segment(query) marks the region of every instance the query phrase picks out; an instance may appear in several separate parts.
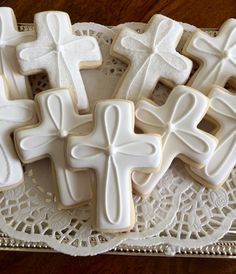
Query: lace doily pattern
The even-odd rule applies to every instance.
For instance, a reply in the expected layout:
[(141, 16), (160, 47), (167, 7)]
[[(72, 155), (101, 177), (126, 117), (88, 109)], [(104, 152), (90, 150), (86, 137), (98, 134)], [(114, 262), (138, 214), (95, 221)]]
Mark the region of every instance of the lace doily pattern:
[(166, 175), (158, 186), (149, 197), (145, 198), (134, 196), (136, 216), (136, 223), (134, 229), (128, 233), (112, 234), (95, 232), (91, 227), (91, 207), (89, 204), (80, 208), (68, 210), (57, 210), (55, 202), (55, 197), (51, 183), (52, 181), (50, 170), (50, 164), (48, 160), (42, 160), (40, 162), (26, 166), (25, 177), (25, 183), (15, 188), (0, 194), (0, 226), (2, 230), (10, 236), (27, 241), (38, 241), (45, 242), (58, 251), (72, 255), (93, 255), (104, 252), (113, 248), (124, 240), (129, 238), (136, 239), (143, 239), (157, 234), (173, 220), (180, 201), (180, 197), (183, 191), (189, 187), (189, 181), (179, 168), (179, 164), (177, 161)]
[(109, 250), (112, 244), (120, 242), (115, 239), (115, 235), (103, 235), (91, 229), (91, 224), (90, 219), (91, 215), (90, 204), (80, 208), (72, 210), (60, 211), (55, 206), (55, 196), (41, 187), (34, 176), (34, 169), (43, 168), (36, 165), (33, 167), (28, 166), (25, 175), (25, 183), (16, 188), (0, 194), (1, 215), (0, 222), (2, 228), (8, 226), (7, 233), (9, 236), (29, 241), (40, 241), (45, 242), (56, 250), (72, 255), (92, 255)]
[[(127, 240), (125, 244), (139, 246), (152, 246), (160, 244), (167, 244), (170, 252), (174, 253), (178, 251), (180, 247), (189, 248), (197, 248), (219, 241), (229, 230), (233, 221), (236, 217), (236, 169), (235, 167), (226, 183), (219, 190), (212, 190), (204, 187), (195, 182), (192, 178), (190, 181), (189, 188), (182, 192), (179, 209), (169, 226), (160, 233), (151, 239), (135, 240)], [(181, 169), (184, 169), (183, 164)]]
[(144, 198), (138, 196), (134, 196), (135, 207), (136, 215), (136, 222), (132, 232), (128, 233), (126, 238), (135, 238), (140, 239), (145, 237), (146, 238), (153, 236), (162, 231), (162, 228), (169, 226), (176, 214), (177, 208), (179, 208), (180, 200), (182, 193), (189, 188), (191, 179), (183, 170), (180, 165), (180, 161), (175, 161), (172, 166), (168, 171), (154, 190), (148, 197)]

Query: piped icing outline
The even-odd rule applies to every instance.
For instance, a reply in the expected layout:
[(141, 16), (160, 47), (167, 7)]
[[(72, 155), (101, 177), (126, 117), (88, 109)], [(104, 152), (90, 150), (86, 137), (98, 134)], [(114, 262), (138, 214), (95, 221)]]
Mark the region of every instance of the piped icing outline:
[(31, 127), (21, 129), (16, 131), (15, 136), (15, 140), (18, 152), (20, 157), (24, 163), (30, 163), (43, 158), (49, 157), (53, 164), (53, 171), (58, 191), (57, 195), (59, 199), (58, 203), (58, 207), (72, 207), (77, 206), (88, 201), (92, 198), (92, 192), (90, 184), (90, 173), (85, 174), (87, 179), (82, 183), (80, 172), (75, 173), (68, 169), (65, 156), (66, 139), (71, 134), (87, 134), (92, 126), (92, 114), (80, 115), (78, 114), (75, 107), (69, 90), (65, 89), (53, 89), (41, 93), (36, 96), (36, 102), (38, 109), (38, 115), (40, 118), (40, 123), (37, 125), (31, 125)]
[(89, 104), (86, 92), (81, 75), (79, 70), (84, 68), (88, 69), (100, 66), (102, 62), (102, 57), (98, 43), (94, 37), (88, 36), (77, 36), (72, 33), (70, 18), (67, 13), (54, 11), (36, 13), (34, 21), (37, 39), (32, 42), (20, 44), (17, 48), (17, 56), (22, 72), (27, 75), (35, 74), (36, 72), (47, 71), (49, 79), (50, 85), (53, 88), (69, 88), (73, 90), (79, 110), (85, 111), (89, 109)]
[(154, 15), (148, 23), (145, 32), (141, 34), (129, 28), (123, 28), (116, 36), (111, 47), (111, 55), (116, 57), (129, 64), (129, 66), (118, 84), (114, 94), (114, 98), (128, 99), (136, 102), (142, 97), (150, 98), (153, 91), (158, 81), (160, 81), (170, 86), (174, 86), (179, 84), (183, 84), (188, 80), (192, 67), (192, 61), (186, 57), (180, 54), (176, 51), (176, 47), (180, 39), (183, 32), (183, 28), (179, 23), (164, 16), (157, 14), (159, 15)]
[(187, 167), (187, 169), (190, 173), (197, 181), (210, 187), (215, 189), (220, 187), (227, 179), (236, 163), (236, 95), (229, 92), (221, 87), (216, 86), (209, 92), (210, 106), (208, 113), (209, 117), (215, 121), (216, 121), (219, 127), (215, 135), (219, 142), (212, 156), (208, 161), (205, 166), (201, 169), (196, 169), (191, 167)]
[(83, 136), (72, 136), (68, 138), (67, 153), (69, 165), (74, 169), (89, 168), (94, 169), (97, 177), (96, 212), (96, 218), (95, 225), (96, 229), (100, 231), (119, 232), (126, 231), (132, 228), (134, 224), (134, 208), (131, 189), (131, 178), (130, 174), (133, 169), (140, 169), (146, 171), (154, 171), (160, 166), (161, 160), (161, 141), (160, 136), (154, 136), (146, 134), (134, 134), (134, 106), (132, 102), (124, 100), (107, 100), (98, 103), (95, 107), (94, 118), (95, 123), (94, 130), (89, 135)]
[(0, 190), (5, 190), (14, 187), (20, 183), (24, 181), (23, 171), (20, 160), (19, 160), (12, 140), (11, 135), (16, 128), (28, 125), (37, 121), (34, 103), (32, 100), (23, 99), (19, 100), (8, 100), (6, 94), (8, 93), (7, 89), (6, 81), (3, 76), (0, 76), (0, 136), (0, 166), (1, 170), (0, 183)]
[(32, 93), (31, 89), (30, 84), (27, 77), (21, 74), (17, 60), (16, 55), (16, 46), (21, 43), (31, 41), (34, 39), (34, 31), (29, 31), (19, 32), (18, 29), (16, 19), (14, 13), (12, 9), (7, 7), (0, 7), (0, 74), (3, 74), (6, 79), (9, 88), (8, 95), (9, 99), (27, 99), (32, 97)]
[(132, 178), (135, 190), (141, 194), (146, 195), (150, 194), (163, 176), (173, 161), (176, 157), (180, 158), (185, 162), (200, 169), (212, 155), (217, 145), (218, 141), (215, 137), (202, 130), (198, 129), (198, 125), (208, 110), (209, 104), (208, 98), (198, 91), (186, 86), (177, 86), (171, 92), (166, 102), (163, 106), (158, 106), (153, 103), (146, 100), (142, 100), (137, 103), (136, 110), (136, 126), (144, 132), (162, 134), (163, 152), (163, 159), (161, 168), (159, 172), (146, 175), (139, 172), (134, 172)]
[(201, 65), (199, 67), (190, 79), (187, 84), (188, 85), (200, 91), (206, 95), (208, 94), (213, 85), (218, 85), (224, 87), (228, 80), (232, 79), (230, 78), (236, 79), (236, 35), (236, 19), (228, 19), (221, 27), (216, 37), (212, 37), (208, 34), (198, 29), (192, 34), (186, 43), (183, 49), (183, 53), (190, 58), (191, 58)]

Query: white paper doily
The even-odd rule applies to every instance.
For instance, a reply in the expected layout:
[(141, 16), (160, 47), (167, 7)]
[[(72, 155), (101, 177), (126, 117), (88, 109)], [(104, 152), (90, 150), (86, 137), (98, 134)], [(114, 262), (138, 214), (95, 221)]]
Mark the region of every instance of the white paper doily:
[[(43, 160), (25, 167), (25, 183), (13, 189), (0, 194), (0, 230), (12, 237), (27, 241), (41, 241), (61, 252), (72, 255), (93, 255), (110, 250), (122, 242), (138, 245), (149, 245), (161, 243), (169, 243), (172, 254), (178, 247), (198, 246), (216, 241), (226, 233), (236, 213), (233, 205), (236, 200), (236, 183), (234, 170), (231, 178), (223, 188), (217, 192), (205, 189), (193, 181), (186, 172), (181, 161), (176, 160), (150, 196), (145, 199), (134, 195), (136, 218), (136, 223), (133, 230), (128, 233), (117, 234), (99, 233), (91, 229), (90, 216), (91, 209), (89, 204), (81, 208), (58, 211), (55, 205), (55, 197), (52, 184), (49, 160)], [(100, 25), (91, 23), (74, 24), (74, 32), (80, 35), (91, 35), (97, 38), (101, 47), (104, 62), (100, 69), (92, 70), (84, 70), (82, 74), (91, 104), (92, 109), (96, 100), (108, 98), (112, 95), (114, 87), (127, 66), (109, 55), (109, 50), (115, 31)], [(35, 93), (49, 88), (46, 75), (31, 76), (31, 82)], [(153, 97), (157, 103), (163, 104), (167, 98), (169, 90), (162, 85), (158, 85)], [(199, 238), (194, 238), (197, 227)], [(102, 93), (97, 92), (102, 90)]]
[(104, 252), (113, 248), (127, 238), (132, 238), (136, 239), (154, 235), (161, 231), (163, 227), (167, 227), (173, 218), (180, 202), (181, 193), (189, 187), (188, 179), (184, 180), (179, 171), (179, 164), (176, 162), (159, 185), (148, 198), (144, 199), (134, 196), (136, 215), (136, 224), (132, 232), (128, 233), (117, 234), (99, 233), (91, 229), (91, 224), (90, 220), (91, 212), (90, 204), (77, 209), (65, 210), (57, 210), (55, 203), (55, 197), (52, 190), (50, 172), (50, 164), (48, 160), (43, 160), (27, 166), (25, 173), (25, 183), (13, 189), (0, 194), (0, 227), (2, 231), (12, 237), (27, 241), (38, 241), (45, 242), (58, 251), (72, 255), (93, 255)]
[(236, 217), (236, 169), (235, 167), (227, 181), (220, 190), (211, 190), (201, 186), (192, 179), (191, 180), (192, 182), (189, 188), (184, 191), (181, 196), (181, 201), (179, 209), (175, 217), (167, 229), (164, 230), (153, 238), (140, 240), (127, 240), (125, 243), (129, 245), (142, 246), (149, 246), (161, 244), (165, 244), (169, 245), (169, 251), (173, 253), (173, 254), (178, 251), (180, 247), (189, 248), (197, 248), (219, 241), (229, 230), (233, 221)]

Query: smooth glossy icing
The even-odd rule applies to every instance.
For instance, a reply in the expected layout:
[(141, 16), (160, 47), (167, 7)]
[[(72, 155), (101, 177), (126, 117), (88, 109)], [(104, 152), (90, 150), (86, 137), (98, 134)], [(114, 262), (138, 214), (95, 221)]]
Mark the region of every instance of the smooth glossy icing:
[(78, 108), (81, 110), (87, 110), (89, 106), (85, 89), (79, 70), (83, 68), (93, 68), (101, 65), (101, 53), (96, 38), (89, 36), (77, 36), (72, 34), (71, 25), (69, 17), (65, 12), (47, 11), (49, 12), (42, 12), (35, 15), (35, 27), (37, 36), (36, 40), (30, 43), (26, 43), (22, 44), (17, 47), (17, 54), (21, 69), (24, 74), (33, 74), (40, 71), (47, 71), (51, 88), (71, 88), (75, 92)]
[(95, 108), (94, 118), (95, 122), (95, 127), (92, 133), (86, 136), (75, 136), (69, 137), (67, 150), (68, 162), (72, 168), (78, 169), (83, 168), (91, 168), (96, 171), (97, 181), (97, 185), (96, 224), (96, 229), (103, 231), (126, 231), (133, 227), (134, 221), (134, 213), (131, 186), (131, 170), (143, 168), (148, 172), (159, 167), (161, 160), (161, 137), (144, 134), (134, 134), (134, 106), (130, 101), (120, 100), (106, 100), (97, 104)]
[(33, 40), (35, 34), (31, 31), (23, 32), (19, 32), (17, 28), (16, 18), (12, 9), (7, 7), (1, 7), (0, 10), (0, 74), (4, 75), (7, 81), (7, 84), (9, 88), (8, 95), (9, 99), (26, 99), (32, 96), (31, 91), (30, 85), (27, 77), (21, 74), (20, 71), (16, 56), (16, 46), (21, 43)]
[(222, 88), (218, 87), (214, 87), (211, 91), (209, 95), (210, 101), (210, 107), (208, 111), (209, 116), (219, 123), (219, 129), (215, 135), (219, 142), (217, 147), (214, 152), (212, 156), (208, 161), (204, 168), (198, 170), (193, 168), (189, 168), (191, 172), (194, 176), (199, 182), (206, 182), (208, 186), (215, 188), (221, 186), (225, 182), (236, 163), (236, 98), (235, 94), (231, 94), (226, 90)]
[(192, 67), (192, 62), (187, 58), (176, 51), (176, 47), (183, 32), (182, 26), (178, 23), (162, 15), (154, 15), (149, 22), (145, 32), (141, 34), (128, 28), (125, 28), (120, 31), (113, 42), (111, 50), (111, 54), (129, 63), (129, 67), (118, 85), (115, 94), (116, 98), (128, 99), (131, 100), (136, 101), (142, 97), (150, 98), (158, 81), (167, 80), (169, 84), (182, 84), (187, 81)]
[(20, 162), (17, 156), (11, 136), (13, 132), (17, 127), (21, 127), (37, 121), (35, 112), (34, 103), (32, 100), (26, 100), (26, 99), (10, 101), (6, 98), (7, 89), (6, 85), (2, 76), (0, 76), (0, 191), (11, 187), (23, 181), (23, 170)]
[(194, 59), (198, 62), (200, 62), (200, 66), (188, 83), (188, 85), (201, 91), (205, 94), (208, 94), (209, 91), (214, 84), (224, 87), (228, 80), (232, 77), (236, 78), (236, 19), (229, 19), (224, 23), (216, 37), (212, 37), (203, 31), (197, 30), (186, 44), (184, 49), (184, 53)]
[[(17, 131), (15, 135), (15, 139), (18, 151), (20, 156), (24, 162), (32, 162), (45, 157), (50, 157), (55, 175), (61, 206), (71, 207), (84, 202), (90, 200), (92, 194), (91, 191), (91, 186), (88, 184), (84, 184), (81, 180), (79, 172), (75, 173), (68, 170), (65, 157), (65, 146), (66, 140), (69, 134), (87, 134), (92, 126), (92, 115), (79, 115), (75, 110), (69, 91), (65, 89), (58, 89), (40, 93), (36, 98), (40, 113), (41, 121), (39, 125)], [(89, 171), (87, 176), (90, 176)]]
[(163, 159), (160, 171), (146, 176), (138, 172), (134, 172), (132, 177), (135, 189), (140, 193), (144, 195), (150, 194), (151, 192), (170, 166), (174, 158), (178, 157), (191, 165), (200, 166), (204, 165), (211, 156), (217, 144), (217, 139), (209, 134), (197, 128), (198, 125), (208, 110), (209, 102), (208, 98), (196, 90), (185, 86), (178, 86), (171, 92), (166, 102), (163, 106), (158, 106), (145, 100), (138, 102), (136, 110), (136, 126), (146, 133), (157, 133), (162, 134), (163, 150)]

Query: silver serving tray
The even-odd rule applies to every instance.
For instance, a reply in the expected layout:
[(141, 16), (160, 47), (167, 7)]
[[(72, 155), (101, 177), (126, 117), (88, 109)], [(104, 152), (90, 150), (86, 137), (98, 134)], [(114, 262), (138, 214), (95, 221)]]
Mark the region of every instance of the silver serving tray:
[[(208, 245), (201, 248), (181, 248), (177, 253), (176, 251), (175, 257), (193, 257), (216, 258), (236, 258), (236, 220), (232, 225), (230, 230), (221, 240), (214, 244)], [(27, 242), (11, 238), (7, 235), (1, 232), (0, 233), (0, 250), (9, 251), (17, 251), (40, 252), (57, 252), (46, 244), (42, 242)], [(157, 245), (150, 247), (141, 247), (129, 246), (125, 244), (122, 244), (117, 247), (111, 251), (105, 254), (119, 255), (152, 256), (169, 256), (167, 251), (168, 245), (164, 244)], [(19, 23), (19, 31), (32, 30), (33, 26), (32, 24)], [(212, 29), (206, 28), (202, 30), (209, 31), (217, 31), (217, 29)]]
[[(233, 224), (232, 228), (226, 236), (221, 240), (214, 244), (208, 245), (204, 247), (200, 248), (181, 248), (175, 255), (175, 257), (194, 257), (217, 258), (236, 258), (236, 224)], [(5, 251), (17, 251), (40, 252), (57, 252), (52, 249), (46, 244), (41, 242), (27, 242), (11, 238), (4, 233), (0, 233), (0, 250)], [(162, 244), (150, 247), (138, 247), (121, 244), (113, 250), (105, 254), (120, 255), (124, 255), (147, 256), (165, 256), (169, 255), (166, 252), (168, 245)]]

